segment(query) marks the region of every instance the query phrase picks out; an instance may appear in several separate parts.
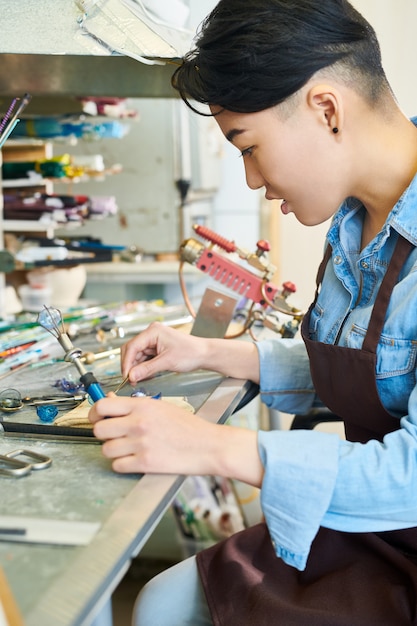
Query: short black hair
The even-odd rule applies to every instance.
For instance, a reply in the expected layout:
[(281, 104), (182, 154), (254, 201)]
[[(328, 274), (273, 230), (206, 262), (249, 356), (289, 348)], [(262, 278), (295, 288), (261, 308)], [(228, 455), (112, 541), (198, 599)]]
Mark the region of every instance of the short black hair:
[(377, 102), (381, 93), (389, 87), (382, 65), (380, 48), (375, 31), (365, 18), (346, 0), (221, 0), (203, 22), (195, 41), (195, 47), (186, 56), (172, 76), (172, 84), (186, 103), (195, 110), (190, 101), (217, 106), (231, 111), (247, 113), (259, 111), (280, 104), (301, 89), (316, 72), (331, 67), (341, 80), (349, 83), (371, 103)]

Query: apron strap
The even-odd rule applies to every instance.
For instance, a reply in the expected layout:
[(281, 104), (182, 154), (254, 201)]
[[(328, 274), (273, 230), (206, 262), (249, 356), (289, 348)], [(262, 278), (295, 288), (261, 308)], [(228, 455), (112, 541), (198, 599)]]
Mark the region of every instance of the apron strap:
[(398, 239), (387, 270), (380, 287), (373, 307), (366, 335), (363, 344), (362, 349), (369, 352), (375, 353), (384, 324), (387, 310), (393, 288), (397, 282), (399, 274), (411, 250), (415, 246), (409, 241), (400, 235)]
[(314, 305), (318, 297), (319, 292), (319, 288), (322, 282), (327, 264), (331, 257), (332, 251), (331, 245), (328, 244), (325, 251), (323, 258), (320, 264), (317, 272), (316, 281), (316, 288), (314, 300)]

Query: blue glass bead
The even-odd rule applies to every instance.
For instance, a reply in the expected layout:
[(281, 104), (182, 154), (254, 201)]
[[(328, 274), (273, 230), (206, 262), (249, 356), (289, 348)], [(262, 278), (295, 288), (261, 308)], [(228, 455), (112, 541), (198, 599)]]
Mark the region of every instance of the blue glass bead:
[(52, 423), (57, 415), (58, 413), (58, 408), (54, 405), (41, 405), (36, 407), (36, 411), (39, 418), (43, 423)]

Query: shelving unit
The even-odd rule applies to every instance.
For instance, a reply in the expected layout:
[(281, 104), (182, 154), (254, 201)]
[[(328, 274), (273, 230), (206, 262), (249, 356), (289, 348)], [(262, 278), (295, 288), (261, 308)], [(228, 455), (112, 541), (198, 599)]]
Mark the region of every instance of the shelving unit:
[[(2, 163), (35, 161), (39, 160), (52, 158), (53, 154), (53, 148), (50, 142), (38, 140), (13, 140), (9, 139), (3, 147), (2, 152)], [(2, 188), (7, 189), (15, 189), (28, 188), (39, 189), (51, 193), (53, 189), (53, 185), (50, 180), (37, 176), (23, 178), (2, 180)]]
[[(0, 172), (4, 162), (15, 160), (24, 161), (30, 154), (30, 159), (44, 158), (48, 154), (49, 148), (45, 143), (37, 142), (27, 143), (8, 141), (0, 152)], [(14, 232), (40, 232), (44, 233), (49, 237), (53, 231), (54, 224), (39, 223), (31, 220), (7, 220), (3, 219), (3, 211), (4, 207), (3, 194), (1, 191), (0, 196), (0, 250), (4, 250), (4, 237), (5, 233)], [(8, 180), (3, 180), (0, 176), (1, 189), (14, 189), (24, 187), (33, 187), (35, 182), (28, 179)], [(4, 318), (6, 314), (6, 277), (4, 272), (0, 272), (0, 318)], [(35, 187), (48, 188), (50, 182), (42, 179), (42, 183), (37, 179)]]
[[(17, 141), (9, 140), (2, 149), (2, 163), (13, 162), (35, 161), (52, 157), (52, 146), (49, 142), (35, 141)], [(1, 238), (3, 239), (3, 232), (32, 232), (45, 233), (47, 237), (53, 236), (53, 231), (58, 225), (52, 220), (12, 220), (2, 219), (1, 226)], [(51, 194), (53, 190), (53, 184), (50, 180), (39, 177), (32, 178), (8, 179), (1, 182), (2, 189), (38, 189)]]
[[(53, 154), (53, 147), (51, 142), (36, 140), (8, 140), (0, 153), (0, 169), (3, 163), (33, 161), (51, 158)], [(53, 238), (55, 230), (63, 226), (47, 216), (36, 220), (3, 219), (4, 209), (3, 193), (0, 193), (0, 250), (4, 249), (4, 239), (5, 233), (37, 233), (48, 238)], [(49, 179), (35, 177), (27, 178), (1, 180), (1, 189), (15, 190), (26, 189), (38, 190), (48, 194), (53, 193), (53, 182)], [(6, 310), (5, 294), (6, 288), (6, 281), (5, 274), (0, 271), (0, 318), (5, 316)]]

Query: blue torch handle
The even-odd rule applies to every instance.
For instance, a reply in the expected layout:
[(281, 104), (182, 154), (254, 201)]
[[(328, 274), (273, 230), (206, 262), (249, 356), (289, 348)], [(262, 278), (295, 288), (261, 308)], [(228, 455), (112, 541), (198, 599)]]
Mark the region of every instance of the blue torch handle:
[(93, 383), (92, 385), (91, 383), (87, 389), (88, 393), (94, 402), (95, 402), (100, 399), (105, 397), (106, 395), (99, 384), (97, 383)]
[(81, 376), (80, 380), (83, 384), (87, 392), (95, 403), (98, 400), (106, 397), (106, 395), (92, 372), (88, 372)]

